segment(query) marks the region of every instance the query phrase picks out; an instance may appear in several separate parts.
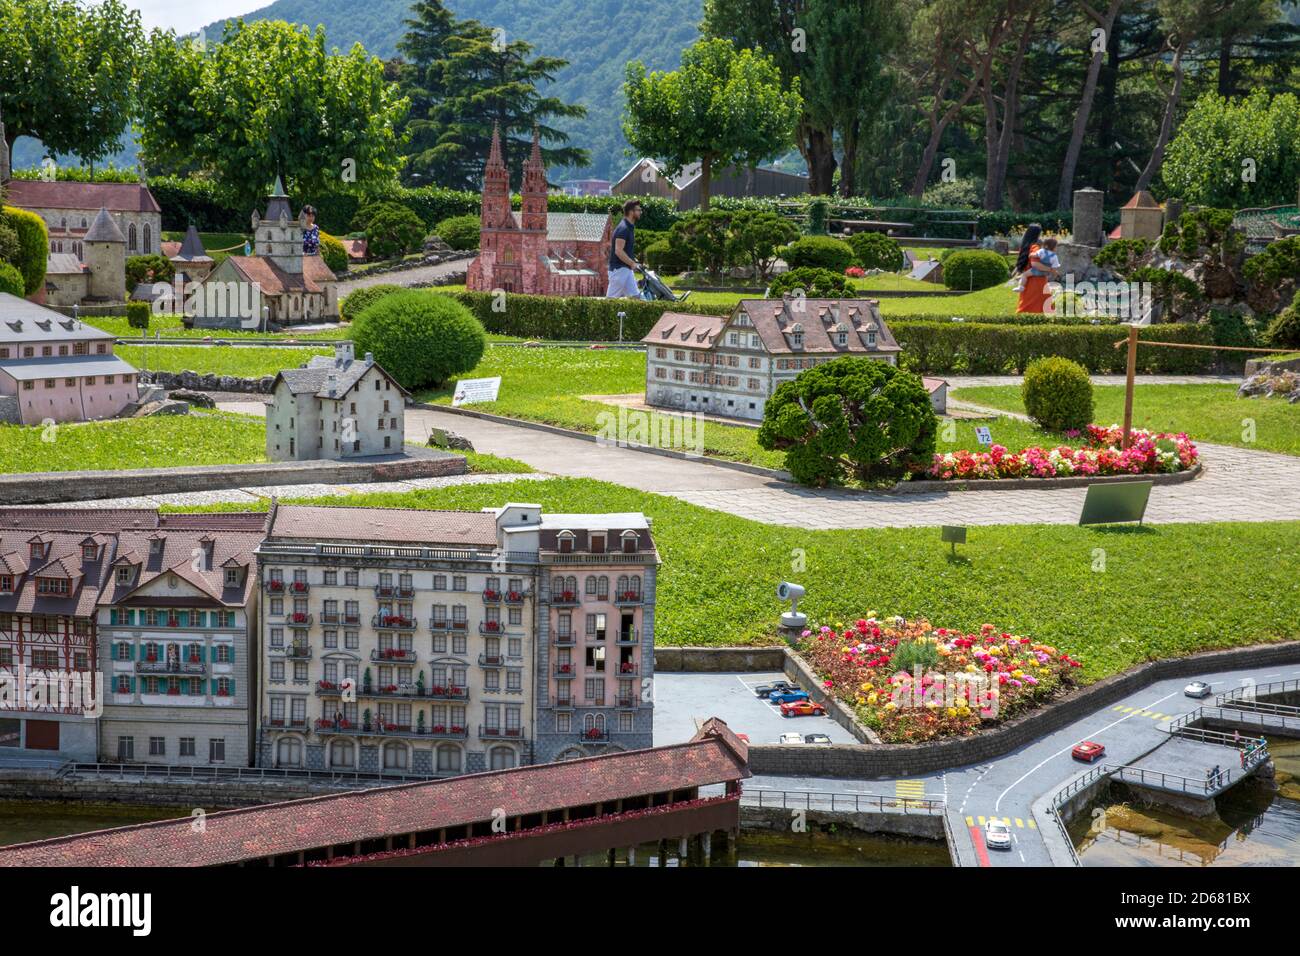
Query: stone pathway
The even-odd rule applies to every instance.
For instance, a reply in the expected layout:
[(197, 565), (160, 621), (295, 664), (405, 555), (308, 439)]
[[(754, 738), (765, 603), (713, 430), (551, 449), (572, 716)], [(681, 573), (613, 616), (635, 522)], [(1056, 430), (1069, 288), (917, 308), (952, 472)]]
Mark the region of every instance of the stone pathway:
[[(626, 448), (605, 446), (577, 438), (430, 409), (411, 408), (405, 416), (407, 439), (423, 443), (434, 426), (467, 436), (477, 450), (527, 462), (545, 475), (593, 478), (669, 496), (715, 510), (771, 524), (813, 529), (1016, 524), (1077, 524), (1086, 488), (970, 491), (888, 495), (812, 489), (721, 466), (706, 459), (676, 459)], [(1146, 518), (1151, 523), (1300, 520), (1300, 458), (1213, 444), (1200, 444), (1205, 473), (1190, 483), (1154, 487)], [(266, 407), (257, 402), (220, 403), (220, 408), (261, 415)], [(458, 479), (428, 479), (432, 486)], [(318, 493), (285, 488), (284, 494)], [(482, 481), (489, 476), (465, 476)], [(522, 476), (501, 476), (498, 481)]]
[(464, 275), (472, 259), (463, 259), (427, 266), (417, 266), (412, 268), (370, 276), (363, 274), (357, 278), (341, 280), (337, 285), (339, 299), (358, 288), (380, 284), (408, 285), (430, 281), (452, 275)]

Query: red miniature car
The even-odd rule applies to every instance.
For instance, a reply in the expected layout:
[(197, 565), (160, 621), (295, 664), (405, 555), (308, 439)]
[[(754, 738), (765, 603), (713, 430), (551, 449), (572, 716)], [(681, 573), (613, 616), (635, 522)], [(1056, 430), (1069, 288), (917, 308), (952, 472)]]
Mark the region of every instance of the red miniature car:
[(825, 708), (820, 704), (807, 699), (780, 704), (780, 711), (783, 717), (811, 716), (825, 714)]
[(1091, 763), (1105, 755), (1105, 745), (1094, 741), (1084, 741), (1074, 746), (1071, 752), (1072, 758)]

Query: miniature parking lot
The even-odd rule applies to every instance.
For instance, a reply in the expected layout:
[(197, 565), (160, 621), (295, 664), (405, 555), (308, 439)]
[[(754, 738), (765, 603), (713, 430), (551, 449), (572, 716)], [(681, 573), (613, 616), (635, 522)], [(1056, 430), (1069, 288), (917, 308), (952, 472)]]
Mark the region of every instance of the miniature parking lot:
[(856, 743), (854, 736), (827, 716), (782, 717), (778, 706), (755, 696), (755, 687), (788, 678), (780, 672), (758, 673), (674, 673), (656, 674), (654, 742), (657, 746), (689, 740), (696, 732), (699, 723), (711, 716), (721, 717), (735, 732), (746, 735), (753, 744), (777, 744), (782, 733), (825, 734), (835, 743)]

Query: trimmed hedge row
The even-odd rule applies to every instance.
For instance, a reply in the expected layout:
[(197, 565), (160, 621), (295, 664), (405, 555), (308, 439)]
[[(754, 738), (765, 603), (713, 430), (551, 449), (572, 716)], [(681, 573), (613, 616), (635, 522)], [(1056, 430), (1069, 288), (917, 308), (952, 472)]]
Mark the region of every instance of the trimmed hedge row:
[[(983, 316), (955, 316), (951, 313), (909, 313), (893, 317), (886, 313), (885, 317), (891, 326), (898, 321), (952, 323), (955, 317), (966, 323), (1005, 325), (1091, 325), (1095, 322), (1100, 325), (1118, 325), (1119, 319), (1102, 316), (1101, 318), (1078, 315), (1050, 315), (1039, 313), (1011, 313)], [(870, 293), (865, 293), (866, 297), (870, 297)], [(1220, 342), (1215, 344), (1229, 344)]]
[[(906, 319), (890, 319), (889, 326), (903, 349), (902, 366), (916, 371), (946, 374), (1022, 374), (1031, 361), (1041, 357), (1060, 356), (1077, 362), (1094, 374), (1122, 374), (1125, 370), (1127, 349), (1114, 347), (1128, 333), (1113, 327), (1085, 325), (1021, 325), (913, 321)], [(1136, 356), (1139, 374), (1197, 374), (1211, 371), (1220, 355), (1216, 351), (1167, 348), (1139, 348)], [(1140, 328), (1139, 340), (1213, 344), (1213, 331), (1206, 325), (1165, 324)]]
[[(554, 297), (503, 293), (501, 297), (489, 292), (456, 291), (436, 294), (452, 296), (471, 309), (490, 333), (536, 339), (617, 342), (619, 330), (618, 311), (626, 312), (623, 328), (623, 342), (636, 342), (646, 335), (664, 312), (673, 311), (707, 315), (729, 315), (732, 307), (722, 305), (708, 306), (645, 300), (586, 297)], [(504, 308), (493, 308), (503, 299)]]

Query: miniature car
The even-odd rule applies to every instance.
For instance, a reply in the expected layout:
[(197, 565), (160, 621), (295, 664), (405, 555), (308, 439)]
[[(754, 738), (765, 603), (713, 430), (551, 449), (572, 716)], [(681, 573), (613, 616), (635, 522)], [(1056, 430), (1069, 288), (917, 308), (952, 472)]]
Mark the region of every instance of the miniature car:
[(1194, 680), (1187, 685), (1184, 689), (1185, 696), (1198, 699), (1204, 698), (1208, 696), (1212, 693), (1212, 688), (1210, 684), (1206, 682), (1198, 680)]
[(1105, 754), (1105, 746), (1095, 741), (1084, 741), (1074, 746), (1071, 752), (1072, 758), (1091, 763)]
[(801, 690), (793, 689), (784, 691), (772, 693), (767, 698), (770, 702), (778, 704), (784, 704), (808, 699), (808, 693)]
[(781, 716), (786, 717), (811, 716), (825, 714), (825, 708), (821, 704), (804, 699), (780, 704)]
[(828, 735), (821, 733), (813, 733), (804, 736), (804, 743), (810, 745), (823, 745), (828, 746), (832, 744), (832, 740)]
[(766, 684), (757, 686), (754, 690), (755, 694), (760, 698), (768, 698), (770, 694), (798, 690), (796, 686), (786, 681), (779, 680)]
[(803, 735), (796, 733), (785, 733), (780, 735), (778, 743), (784, 745), (801, 745), (805, 742)]
[(999, 820), (989, 820), (985, 827), (985, 842), (990, 849), (1005, 849), (1010, 850), (1012, 846), (1012, 836), (1010, 827), (1004, 822)]

